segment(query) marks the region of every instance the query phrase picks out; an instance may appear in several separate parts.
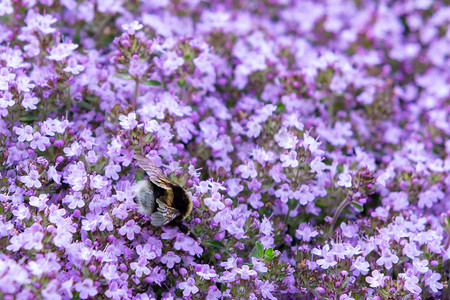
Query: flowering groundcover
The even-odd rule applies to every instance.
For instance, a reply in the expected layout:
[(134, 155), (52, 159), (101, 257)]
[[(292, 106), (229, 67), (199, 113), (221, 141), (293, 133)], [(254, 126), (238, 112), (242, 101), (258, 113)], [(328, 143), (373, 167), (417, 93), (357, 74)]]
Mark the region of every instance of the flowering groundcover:
[[(449, 299), (450, 167), (450, 8), (447, 1), (418, 0), (390, 1), (309, 1), (281, 0), (251, 1), (148, 0), (144, 1), (0, 0), (0, 298), (5, 299), (396, 299)], [(172, 227), (151, 227), (150, 218), (137, 212), (133, 186), (146, 175), (134, 163), (133, 153), (145, 154), (173, 180), (188, 190), (195, 208), (185, 222), (197, 239)]]

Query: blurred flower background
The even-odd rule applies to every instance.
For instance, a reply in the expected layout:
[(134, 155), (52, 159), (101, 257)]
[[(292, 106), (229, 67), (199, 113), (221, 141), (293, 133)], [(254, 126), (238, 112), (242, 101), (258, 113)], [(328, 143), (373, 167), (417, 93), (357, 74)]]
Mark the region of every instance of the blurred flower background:
[[(0, 0), (0, 298), (5, 299), (386, 299), (449, 299), (450, 245), (450, 7), (445, 0), (363, 1), (228, 0), (224, 1), (172, 0), (93, 1), (79, 0)], [(145, 154), (173, 180), (186, 188), (193, 198), (194, 210), (186, 222), (198, 241), (172, 227), (152, 228), (149, 217), (137, 213), (132, 187), (146, 175), (133, 162), (133, 153)]]

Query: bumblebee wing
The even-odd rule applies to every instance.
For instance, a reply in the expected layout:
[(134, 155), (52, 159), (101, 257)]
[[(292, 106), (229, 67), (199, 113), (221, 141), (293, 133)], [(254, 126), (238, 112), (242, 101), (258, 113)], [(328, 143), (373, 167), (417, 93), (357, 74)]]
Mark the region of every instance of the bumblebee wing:
[(149, 178), (153, 183), (161, 188), (166, 189), (170, 189), (173, 184), (170, 179), (168, 179), (158, 167), (152, 162), (147, 158), (141, 155), (136, 154), (135, 153), (134, 158), (140, 167), (148, 174)]
[(181, 215), (181, 213), (176, 209), (167, 205), (162, 201), (159, 199), (156, 200), (158, 207), (157, 212), (156, 212), (151, 215), (151, 224), (154, 226), (163, 226), (168, 224), (177, 217)]

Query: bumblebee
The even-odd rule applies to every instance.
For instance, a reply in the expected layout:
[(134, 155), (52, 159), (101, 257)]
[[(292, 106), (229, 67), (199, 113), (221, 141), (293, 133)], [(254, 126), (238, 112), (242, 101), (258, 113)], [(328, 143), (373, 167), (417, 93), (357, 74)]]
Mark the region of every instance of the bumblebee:
[(135, 154), (134, 158), (137, 163), (147, 174), (150, 178), (137, 182), (135, 189), (135, 199), (141, 213), (146, 214), (151, 216), (151, 225), (159, 227), (166, 225), (178, 227), (183, 233), (189, 233), (188, 228), (183, 224), (183, 220), (190, 215), (193, 205), (190, 197), (184, 188), (168, 179), (157, 166), (147, 158), (141, 155)]

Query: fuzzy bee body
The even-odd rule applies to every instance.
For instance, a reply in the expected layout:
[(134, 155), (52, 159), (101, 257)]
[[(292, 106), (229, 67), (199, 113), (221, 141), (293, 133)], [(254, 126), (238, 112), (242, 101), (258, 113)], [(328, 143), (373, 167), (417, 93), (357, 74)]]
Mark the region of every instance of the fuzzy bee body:
[(140, 212), (151, 216), (151, 224), (154, 226), (162, 226), (166, 225), (177, 226), (184, 232), (187, 232), (187, 227), (181, 223), (192, 212), (192, 202), (188, 194), (183, 188), (166, 177), (158, 167), (145, 157), (140, 155), (135, 155), (135, 159), (138, 164), (149, 176), (148, 180), (143, 180), (137, 183), (135, 189), (136, 201)]

